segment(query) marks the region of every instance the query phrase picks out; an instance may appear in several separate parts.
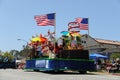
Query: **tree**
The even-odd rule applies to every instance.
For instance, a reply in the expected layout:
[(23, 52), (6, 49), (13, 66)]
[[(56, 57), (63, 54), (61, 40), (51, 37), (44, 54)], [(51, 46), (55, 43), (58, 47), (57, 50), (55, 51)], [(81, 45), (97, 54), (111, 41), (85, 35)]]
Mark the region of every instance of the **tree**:
[(3, 60), (3, 56), (1, 54), (0, 56), (0, 62), (4, 61)]
[(110, 56), (111, 60), (112, 59), (120, 58), (120, 53), (112, 53)]
[(25, 58), (29, 56), (29, 46), (23, 46), (23, 50), (20, 51), (20, 56), (23, 56), (21, 57)]
[(7, 58), (8, 60), (8, 62), (12, 62), (14, 58), (14, 56), (8, 52), (5, 52), (3, 55), (4, 59)]
[(15, 59), (19, 59), (20, 55), (20, 52), (17, 50), (11, 50), (10, 52), (14, 57)]
[(2, 54), (2, 51), (0, 49), (0, 54)]

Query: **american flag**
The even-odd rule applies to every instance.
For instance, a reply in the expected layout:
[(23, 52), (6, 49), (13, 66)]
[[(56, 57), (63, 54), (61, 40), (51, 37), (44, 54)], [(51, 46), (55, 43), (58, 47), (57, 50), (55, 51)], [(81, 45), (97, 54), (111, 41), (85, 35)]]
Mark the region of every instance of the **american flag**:
[(37, 23), (37, 26), (55, 26), (55, 13), (50, 13), (52, 14), (39, 15), (37, 15), (34, 17)]
[(76, 18), (75, 22), (78, 22), (79, 24), (80, 30), (88, 30), (88, 18)]

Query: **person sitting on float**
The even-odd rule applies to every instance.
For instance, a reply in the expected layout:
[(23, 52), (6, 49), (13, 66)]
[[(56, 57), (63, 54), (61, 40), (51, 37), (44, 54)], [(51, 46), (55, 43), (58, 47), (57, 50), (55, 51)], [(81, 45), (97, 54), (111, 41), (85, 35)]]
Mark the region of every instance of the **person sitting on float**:
[(37, 57), (42, 57), (42, 47), (40, 42), (38, 42), (37, 49), (36, 48), (37, 52), (37, 56), (36, 54)]

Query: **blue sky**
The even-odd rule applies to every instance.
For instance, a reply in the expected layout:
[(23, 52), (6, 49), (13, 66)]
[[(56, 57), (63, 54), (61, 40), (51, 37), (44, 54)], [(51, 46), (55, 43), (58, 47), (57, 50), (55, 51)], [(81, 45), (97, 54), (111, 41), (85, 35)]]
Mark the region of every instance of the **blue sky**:
[[(16, 39), (21, 39), (25, 40), (29, 42), (32, 36), (42, 33), (42, 34), (46, 34), (47, 30), (50, 29), (51, 31), (55, 28), (51, 26), (42, 27), (38, 27), (35, 22), (34, 17), (36, 15), (38, 15), (50, 13), (56, 13), (56, 32), (57, 37), (61, 36), (60, 32), (64, 30), (67, 30), (67, 26), (69, 22), (73, 21), (78, 17), (89, 18), (89, 28), (90, 36), (95, 37), (93, 38), (98, 38), (110, 40), (120, 41), (120, 0), (0, 0), (0, 44), (0, 50), (4, 51), (8, 51), (12, 49), (20, 50), (22, 49), (22, 45), (26, 45), (25, 41), (19, 41)], [(85, 33), (87, 33), (87, 31), (82, 32)]]

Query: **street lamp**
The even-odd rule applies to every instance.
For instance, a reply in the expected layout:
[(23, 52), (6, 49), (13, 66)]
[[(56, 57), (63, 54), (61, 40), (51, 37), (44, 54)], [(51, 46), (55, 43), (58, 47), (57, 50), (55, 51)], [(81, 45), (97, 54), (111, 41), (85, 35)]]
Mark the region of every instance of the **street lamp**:
[(19, 41), (23, 41), (27, 43), (28, 46), (28, 42), (26, 40), (22, 39), (18, 39)]
[[(29, 46), (27, 41), (23, 39), (17, 39), (17, 40), (26, 42), (27, 45), (23, 45), (23, 51), (25, 51), (25, 53), (29, 53)], [(27, 57), (29, 55), (25, 54), (27, 55), (23, 54)]]
[(22, 41), (26, 42), (27, 45), (23, 45), (24, 49), (26, 46), (26, 48), (30, 47), (28, 46), (28, 42), (26, 40), (22, 39), (17, 39), (20, 41)]

